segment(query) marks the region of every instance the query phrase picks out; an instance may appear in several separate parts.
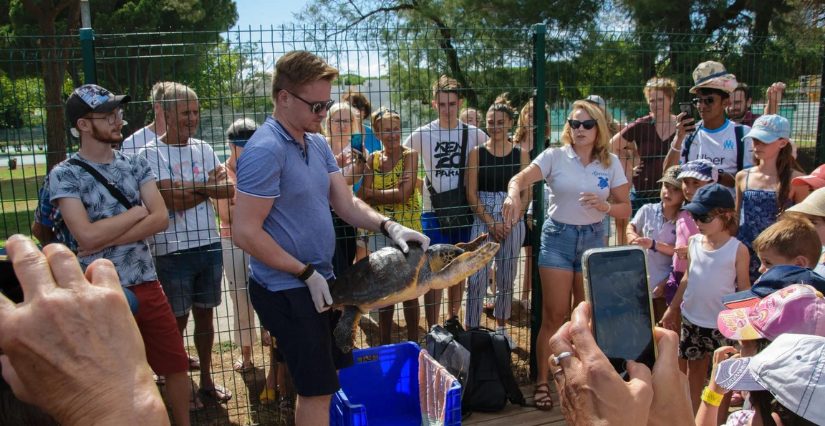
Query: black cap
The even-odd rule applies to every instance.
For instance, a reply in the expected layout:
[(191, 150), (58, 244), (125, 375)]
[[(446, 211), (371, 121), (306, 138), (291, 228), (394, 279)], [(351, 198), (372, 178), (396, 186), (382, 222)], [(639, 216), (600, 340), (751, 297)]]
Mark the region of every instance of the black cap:
[(706, 214), (716, 208), (735, 208), (735, 203), (729, 188), (717, 183), (712, 183), (698, 189), (693, 198), (692, 202), (683, 207), (683, 209), (695, 214)]
[(733, 309), (752, 306), (759, 302), (762, 298), (766, 297), (774, 292), (795, 284), (804, 284), (812, 286), (818, 291), (825, 293), (825, 278), (814, 272), (809, 268), (804, 268), (792, 265), (778, 265), (772, 267), (759, 277), (749, 290), (739, 292), (727, 295), (723, 298), (723, 302), (728, 308)]
[(110, 112), (123, 104), (128, 103), (132, 98), (128, 95), (114, 95), (106, 89), (97, 85), (92, 84), (88, 84), (75, 89), (66, 102), (67, 113), (70, 125), (74, 127), (79, 119), (90, 112), (101, 113)]

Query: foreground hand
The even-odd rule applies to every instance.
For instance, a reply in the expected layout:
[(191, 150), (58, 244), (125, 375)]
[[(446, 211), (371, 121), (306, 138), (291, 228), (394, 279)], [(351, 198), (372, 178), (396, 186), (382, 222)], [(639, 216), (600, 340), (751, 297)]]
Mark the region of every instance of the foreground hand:
[(629, 243), (632, 245), (637, 245), (641, 247), (646, 249), (650, 249), (652, 246), (652, 239), (647, 237), (639, 237), (634, 239)]
[(24, 293), (24, 302), (16, 305), (0, 294), (0, 346), (5, 354), (0, 357), (3, 375), (17, 397), (23, 401), (40, 407), (65, 425), (98, 424), (168, 424), (168, 416), (152, 377), (139, 331), (130, 311), (115, 268), (109, 260), (98, 260), (91, 264), (84, 275), (74, 255), (64, 245), (54, 244), (45, 247), (42, 254), (30, 239), (16, 234), (8, 240), (7, 250)]
[(652, 376), (650, 371), (645, 365), (629, 361), (626, 366), (630, 381), (626, 382), (618, 375), (606, 357), (598, 347), (589, 327), (590, 317), (590, 304), (582, 303), (573, 312), (571, 321), (563, 325), (550, 340), (551, 351), (556, 355), (567, 351), (574, 355), (560, 360), (561, 371), (553, 375), (557, 388), (562, 411), (569, 426), (607, 425), (616, 426), (633, 426), (647, 424), (653, 396)]
[(332, 298), (330, 294), (329, 287), (327, 280), (316, 271), (305, 281), (308, 287), (317, 312), (321, 313), (329, 309), (333, 302)]
[(654, 394), (647, 426), (694, 426), (694, 415), (689, 390), (689, 384), (686, 375), (679, 370), (678, 357), (679, 336), (674, 332), (657, 327), (654, 331), (654, 337), (657, 343), (658, 356), (652, 371), (652, 381)]
[(418, 242), (422, 245), (422, 249), (426, 251), (430, 243), (430, 239), (421, 233), (413, 230), (395, 222), (387, 222), (388, 227), (387, 231), (390, 237), (401, 249), (404, 253), (408, 253), (409, 249), (407, 242)]

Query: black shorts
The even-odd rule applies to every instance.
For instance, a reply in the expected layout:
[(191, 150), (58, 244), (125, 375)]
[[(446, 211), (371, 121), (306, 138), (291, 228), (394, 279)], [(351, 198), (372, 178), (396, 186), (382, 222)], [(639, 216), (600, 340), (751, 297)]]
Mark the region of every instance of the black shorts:
[(725, 338), (718, 329), (712, 329), (699, 326), (691, 323), (682, 315), (682, 323), (679, 349), (678, 353), (680, 358), (695, 361), (701, 360), (707, 355), (712, 355), (717, 348), (724, 346), (732, 346), (733, 342)]
[(269, 331), (277, 342), (277, 347), (284, 357), (298, 394), (305, 397), (332, 395), (341, 388), (336, 371), (354, 365), (353, 352), (343, 353), (334, 343), (332, 332), (341, 316), (341, 312), (329, 310), (320, 314), (316, 312), (308, 287), (274, 292), (268, 290), (250, 278), (249, 290), (252, 303), (263, 327)]

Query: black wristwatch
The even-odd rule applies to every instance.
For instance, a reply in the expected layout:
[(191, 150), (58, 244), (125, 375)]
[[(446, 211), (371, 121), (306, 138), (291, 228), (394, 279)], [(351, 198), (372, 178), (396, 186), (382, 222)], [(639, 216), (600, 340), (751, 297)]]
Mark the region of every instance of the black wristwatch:
[(386, 217), (381, 221), (380, 226), (380, 232), (385, 236), (389, 238), (390, 238), (390, 236), (388, 232), (387, 225), (388, 222), (393, 222), (397, 223), (397, 222), (394, 218), (388, 217)]
[(651, 249), (654, 253), (658, 253), (657, 244), (656, 240), (652, 240), (652, 244)]

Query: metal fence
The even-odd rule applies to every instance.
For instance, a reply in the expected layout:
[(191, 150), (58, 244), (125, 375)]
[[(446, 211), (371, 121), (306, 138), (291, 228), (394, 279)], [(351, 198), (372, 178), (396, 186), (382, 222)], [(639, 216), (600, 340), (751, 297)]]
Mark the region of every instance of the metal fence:
[[(34, 38), (0, 38), (0, 155), (7, 157), (0, 168), (0, 239), (15, 233), (28, 234), (37, 201), (38, 189), (48, 168), (77, 149), (77, 141), (69, 135), (61, 104), (74, 86), (93, 81), (117, 93), (129, 93), (133, 99), (126, 111), (126, 137), (154, 119), (150, 90), (157, 81), (175, 81), (189, 85), (197, 92), (202, 112), (196, 137), (208, 142), (223, 162), (230, 153), (223, 132), (237, 118), (251, 118), (260, 124), (272, 112), (271, 81), (275, 60), (291, 50), (308, 50), (324, 58), (342, 73), (333, 86), (333, 99), (338, 100), (348, 92), (360, 92), (370, 100), (373, 110), (383, 107), (399, 112), (404, 138), (415, 129), (439, 118), (432, 106), (432, 83), (444, 73), (460, 81), (465, 106), (479, 109), (482, 129), (486, 111), (496, 98), (505, 93), (517, 116), (530, 99), (547, 107), (548, 115), (534, 114), (535, 123), (526, 125), (536, 140), (548, 139), (555, 145), (573, 101), (596, 94), (606, 100), (608, 110), (619, 123), (627, 123), (650, 113), (642, 90), (649, 77), (673, 77), (680, 86), (672, 110), (678, 114), (678, 102), (690, 100), (691, 72), (701, 61), (719, 60), (741, 81), (748, 82), (753, 99), (751, 110), (761, 114), (767, 86), (779, 80), (789, 85), (778, 111), (791, 121), (801, 163), (809, 170), (824, 162), (821, 136), (823, 53), (822, 40), (795, 40), (791, 43), (771, 38), (753, 38), (739, 33), (712, 38), (691, 34), (649, 34), (630, 31), (558, 31), (539, 25), (531, 29), (353, 27), (349, 28), (319, 28), (292, 26), (207, 32), (161, 32), (94, 35), (94, 48), (82, 50), (80, 38), (58, 39), (56, 49), (40, 49)], [(224, 290), (224, 304), (217, 308), (213, 374), (216, 382), (232, 390), (237, 395), (223, 408), (192, 416), (198, 424), (268, 424), (278, 421), (278, 412), (257, 404), (270, 362), (268, 352), (256, 342), (253, 346), (254, 373), (245, 375), (233, 373), (232, 362), (241, 356), (233, 335), (234, 319), (228, 290)], [(513, 354), (514, 371), (523, 382), (535, 376), (535, 333), (541, 320), (541, 285), (525, 276), (538, 276), (535, 259), (541, 233), (533, 232), (526, 245), (535, 250), (520, 252), (511, 293), (515, 305), (506, 327), (518, 345)], [(361, 320), (356, 346), (374, 346), (382, 343), (379, 314), (372, 313)], [(401, 309), (394, 311), (389, 341), (406, 341), (409, 325)], [(419, 339), (424, 336), (426, 324), (423, 305), (417, 326)], [(518, 301), (530, 298), (535, 309), (527, 313)], [(438, 323), (448, 318), (449, 305), (445, 298)], [(495, 329), (496, 323), (488, 311), (481, 323)], [(544, 214), (535, 214), (533, 229), (541, 229)], [(195, 355), (191, 324), (185, 341)], [(616, 243), (615, 220), (611, 225), (610, 244)], [(537, 185), (534, 198), (540, 202), (544, 194)]]

